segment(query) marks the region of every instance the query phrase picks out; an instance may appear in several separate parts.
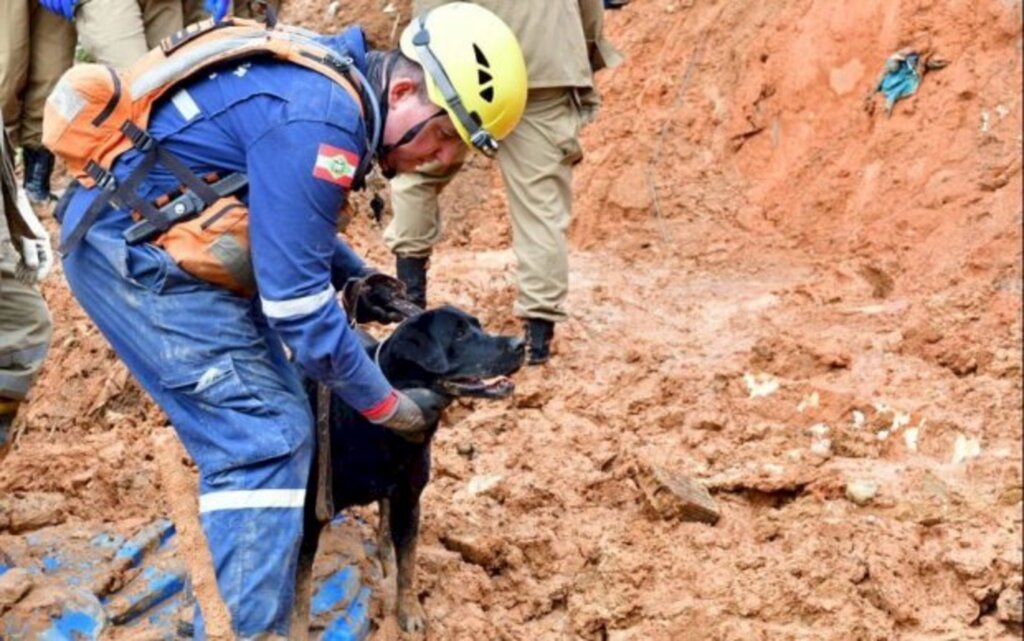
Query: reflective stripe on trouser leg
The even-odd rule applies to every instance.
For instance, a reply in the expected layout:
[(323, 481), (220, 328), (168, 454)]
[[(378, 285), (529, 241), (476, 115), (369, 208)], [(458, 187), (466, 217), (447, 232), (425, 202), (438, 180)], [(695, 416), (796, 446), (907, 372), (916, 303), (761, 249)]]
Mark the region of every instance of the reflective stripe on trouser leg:
[(515, 310), (517, 316), (561, 321), (566, 318), (565, 303), (568, 293), (568, 248), (566, 232), (570, 220), (572, 203), (572, 166), (581, 156), (578, 135), (580, 124), (579, 114), (568, 90), (531, 91), (522, 120), (513, 132), (501, 142), (498, 158), (508, 197), (513, 233), (513, 247), (518, 261), (517, 274), (519, 290)]
[(256, 301), (248, 301), (197, 280), (180, 270), (166, 254), (150, 245), (127, 247), (120, 236), (127, 221), (113, 222), (101, 219), (76, 249), (64, 259), (65, 273), (75, 295), (141, 384), (169, 416), (181, 440), (200, 469), (201, 519), (214, 561), (220, 593), (231, 614), (236, 633), (242, 638), (273, 634), (287, 637), (294, 594), (295, 567), (302, 533), (303, 509), (296, 506), (308, 480), (313, 445), (312, 420), (306, 395), (275, 334), (268, 328)]

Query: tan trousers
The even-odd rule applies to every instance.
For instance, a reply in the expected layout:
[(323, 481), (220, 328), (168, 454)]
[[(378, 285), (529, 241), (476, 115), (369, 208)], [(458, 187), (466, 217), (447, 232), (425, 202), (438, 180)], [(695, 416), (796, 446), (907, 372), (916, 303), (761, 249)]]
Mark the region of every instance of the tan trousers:
[(6, 274), (0, 274), (0, 398), (20, 400), (25, 398), (45, 359), (51, 336), (51, 320), (44, 301), (36, 287), (26, 285)]
[[(573, 90), (564, 88), (531, 90), (522, 122), (501, 144), (498, 159), (506, 190), (513, 231), (513, 247), (517, 260), (518, 295), (514, 311), (518, 317), (563, 321), (566, 317), (565, 303), (568, 293), (568, 248), (566, 234), (572, 211), (572, 166), (583, 158), (578, 136), (584, 121)], [(396, 177), (391, 183), (394, 217), (383, 235), (385, 243), (397, 256), (427, 257), (441, 237), (441, 218), (436, 197), (450, 178), (408, 174)]]
[(151, 49), (157, 46), (163, 38), (183, 28), (183, 13), (182, 0), (81, 0), (76, 10), (75, 23), (83, 48), (99, 62), (118, 68), (128, 67)]
[(8, 132), (14, 144), (35, 147), (41, 147), (42, 121), (45, 100), (61, 76), (73, 64), (76, 35), (73, 24), (41, 8), (36, 0), (0, 0), (0, 104), (3, 120), (8, 126)]
[[(205, 10), (203, 0), (183, 0), (184, 10), (184, 18), (185, 24), (190, 24), (208, 18), (209, 14)], [(253, 18), (252, 13), (246, 0), (235, 0), (233, 3), (233, 15), (245, 18)], [(280, 10), (281, 0), (268, 0), (268, 4), (276, 11)]]

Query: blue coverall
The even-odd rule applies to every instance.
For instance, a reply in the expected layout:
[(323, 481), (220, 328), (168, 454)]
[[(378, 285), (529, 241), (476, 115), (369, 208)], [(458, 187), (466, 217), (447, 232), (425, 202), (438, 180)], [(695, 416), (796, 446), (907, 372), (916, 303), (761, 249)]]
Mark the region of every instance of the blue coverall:
[[(342, 152), (355, 159), (365, 152), (366, 136), (358, 105), (346, 91), (319, 73), (280, 61), (255, 59), (206, 72), (173, 89), (153, 111), (148, 132), (200, 176), (210, 171), (247, 173), (249, 179), (250, 241), (259, 297), (249, 300), (185, 274), (163, 250), (151, 244), (127, 245), (121, 234), (133, 221), (127, 211), (108, 208), (63, 262), (70, 289), (141, 384), (164, 409), (200, 471), (200, 516), (215, 564), (219, 587), (240, 637), (288, 633), (307, 484), (314, 444), (313, 421), (306, 396), (282, 346), (286, 345), (307, 374), (330, 385), (351, 406), (372, 417), (386, 415), (396, 402), (394, 390), (361, 347), (334, 295), (348, 277), (365, 273), (366, 265), (336, 234), (337, 218), (346, 198), (345, 175), (320, 172), (325, 156)], [(366, 42), (360, 29), (351, 29), (338, 36), (321, 38), (321, 43), (350, 55), (365, 73)], [(98, 192), (79, 188), (63, 213), (62, 236), (66, 238)], [(174, 188), (179, 180), (158, 164), (137, 193), (151, 199)], [(113, 172), (122, 179), (143, 159), (134, 150), (119, 158)]]

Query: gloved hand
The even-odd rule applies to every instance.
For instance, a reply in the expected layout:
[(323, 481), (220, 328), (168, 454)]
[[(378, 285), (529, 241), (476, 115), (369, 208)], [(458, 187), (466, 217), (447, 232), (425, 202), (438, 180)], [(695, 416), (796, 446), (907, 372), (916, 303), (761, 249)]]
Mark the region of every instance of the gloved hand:
[(205, 0), (205, 10), (210, 13), (216, 22), (220, 22), (227, 14), (231, 5), (231, 0)]
[(423, 442), (426, 436), (425, 431), (439, 422), (441, 413), (450, 400), (446, 397), (426, 388), (412, 388), (402, 391), (396, 390), (398, 401), (394, 412), (388, 417), (377, 423), (394, 431), (407, 440), (418, 443)]
[(22, 259), (18, 264), (15, 271), (16, 278), (27, 285), (33, 285), (43, 280), (51, 272), (54, 262), (53, 250), (49, 238), (35, 239), (22, 238)]
[(412, 313), (412, 304), (408, 297), (405, 284), (400, 280), (382, 273), (375, 272), (360, 278), (352, 278), (347, 281), (342, 292), (342, 302), (347, 314), (357, 322), (362, 323), (373, 321), (385, 324), (402, 321)]
[(39, 0), (39, 4), (46, 10), (68, 20), (73, 20), (76, 6), (78, 0)]

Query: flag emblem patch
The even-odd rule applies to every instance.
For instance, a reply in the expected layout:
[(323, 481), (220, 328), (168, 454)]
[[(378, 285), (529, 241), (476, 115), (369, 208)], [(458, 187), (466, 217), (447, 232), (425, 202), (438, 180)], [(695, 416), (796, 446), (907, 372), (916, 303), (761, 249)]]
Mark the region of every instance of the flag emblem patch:
[(354, 178), (359, 160), (358, 155), (350, 151), (324, 143), (320, 143), (313, 173), (314, 177), (339, 185), (346, 188), (350, 187)]

